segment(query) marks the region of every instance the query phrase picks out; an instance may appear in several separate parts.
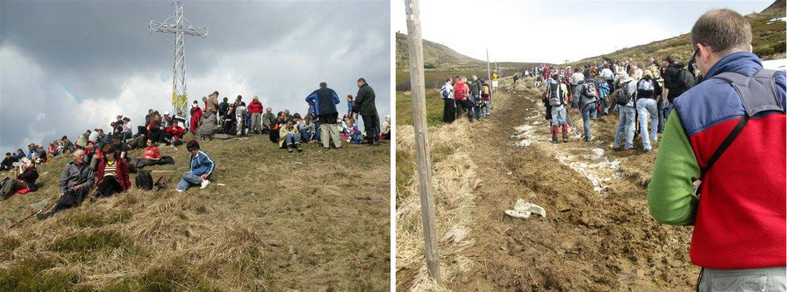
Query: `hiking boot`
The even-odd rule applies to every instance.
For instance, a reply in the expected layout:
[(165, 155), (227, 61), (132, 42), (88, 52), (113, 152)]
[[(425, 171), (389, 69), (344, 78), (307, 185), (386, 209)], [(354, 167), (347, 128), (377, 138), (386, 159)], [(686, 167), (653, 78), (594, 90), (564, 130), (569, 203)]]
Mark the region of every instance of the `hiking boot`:
[(298, 152), (302, 152), (303, 150), (299, 143), (296, 143), (296, 147)]
[(559, 143), (558, 142), (557, 133), (553, 133), (552, 136), (552, 142), (555, 144)]
[(51, 215), (51, 213), (47, 212), (43, 213), (40, 213), (36, 214), (37, 219), (42, 220), (49, 218)]
[(90, 202), (93, 203), (97, 201), (98, 199), (98, 197), (97, 196), (93, 196), (90, 198)]
[(377, 139), (376, 138), (373, 144), (375, 146), (380, 146), (380, 141)]
[(563, 133), (562, 138), (563, 138), (563, 142), (567, 142), (569, 141), (568, 136), (568, 134), (567, 133)]
[(212, 181), (205, 179), (207, 180), (203, 180), (201, 183), (200, 189), (205, 189), (211, 182)]
[(293, 152), (293, 149), (291, 145), (288, 145), (287, 148), (288, 152), (291, 153)]

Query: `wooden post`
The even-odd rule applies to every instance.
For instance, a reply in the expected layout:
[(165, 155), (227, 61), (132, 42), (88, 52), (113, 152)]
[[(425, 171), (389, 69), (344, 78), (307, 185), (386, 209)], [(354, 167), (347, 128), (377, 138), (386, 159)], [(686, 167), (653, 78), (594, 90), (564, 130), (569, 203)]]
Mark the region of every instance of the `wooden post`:
[(488, 80), (489, 84), (488, 84), (490, 91), (489, 96), (489, 100), (490, 106), (492, 109), (493, 91), (494, 93), (493, 89), (491, 75), (490, 71), (489, 52), (487, 48), (486, 50), (487, 66), (487, 70)]
[(408, 31), (409, 59), (412, 103), (413, 109), (413, 119), (417, 160), (423, 232), (425, 247), (425, 255), (428, 271), (431, 277), (440, 285), (442, 281), (441, 277), (439, 256), (437, 247), (436, 220), (434, 201), (432, 193), (431, 161), (428, 140), (426, 116), (425, 83), (424, 79), (423, 54), (419, 6), (419, 0), (405, 0)]

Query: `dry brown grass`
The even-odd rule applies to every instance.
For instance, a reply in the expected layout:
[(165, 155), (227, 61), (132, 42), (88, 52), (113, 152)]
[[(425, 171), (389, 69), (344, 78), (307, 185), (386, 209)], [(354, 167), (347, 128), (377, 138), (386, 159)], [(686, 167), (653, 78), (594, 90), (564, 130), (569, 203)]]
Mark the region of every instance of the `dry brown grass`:
[[(389, 288), (389, 146), (365, 147), (348, 145), (345, 149), (325, 151), (314, 145), (306, 145), (304, 153), (287, 153), (261, 136), (223, 141), (201, 142), (202, 148), (218, 163), (214, 183), (205, 190), (191, 189), (184, 193), (175, 192), (174, 187), (181, 174), (188, 170), (186, 149), (161, 148), (163, 155), (174, 156), (176, 165), (149, 167), (155, 179), (162, 175), (171, 179), (170, 189), (156, 192), (134, 190), (63, 212), (45, 221), (30, 220), (10, 230), (10, 224), (32, 211), (30, 204), (44, 199), (55, 200), (59, 173), (68, 158), (60, 158), (39, 168), (42, 186), (38, 192), (16, 196), (0, 203), (3, 224), (0, 228), (0, 291), (65, 290), (144, 291), (221, 291), (350, 290), (381, 291)], [(129, 154), (133, 157), (141, 155), (138, 149)]]
[[(475, 173), (477, 166), (470, 158), (466, 146), (470, 144), (468, 138), (468, 121), (458, 120), (452, 124), (430, 127), (429, 142), (431, 147), (437, 227), (442, 274), (444, 281), (451, 279), (460, 273), (468, 271), (473, 265), (473, 260), (459, 254), (475, 242), (470, 236), (470, 229), (467, 225), (472, 218), (471, 213), (475, 203), (474, 189), (480, 187), (480, 182)], [(436, 285), (427, 274), (424, 251), (417, 178), (411, 174), (415, 172), (415, 164), (399, 164), (400, 159), (413, 161), (415, 157), (414, 146), (412, 126), (400, 125), (397, 130), (400, 138), (397, 143), (398, 179), (402, 184), (397, 184), (397, 211), (396, 215), (397, 225), (397, 290), (422, 291), (446, 291), (446, 288)], [(400, 181), (401, 172), (407, 172), (412, 175), (402, 174), (407, 180)]]

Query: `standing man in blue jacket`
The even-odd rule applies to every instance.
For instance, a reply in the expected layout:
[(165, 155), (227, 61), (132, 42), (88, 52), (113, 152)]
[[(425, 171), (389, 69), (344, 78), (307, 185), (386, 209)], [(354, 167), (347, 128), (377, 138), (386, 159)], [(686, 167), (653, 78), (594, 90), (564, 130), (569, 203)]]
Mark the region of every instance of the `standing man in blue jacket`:
[(319, 129), (321, 133), (320, 138), (324, 149), (328, 149), (330, 145), (329, 141), (333, 141), (336, 148), (341, 148), (341, 138), (337, 126), (338, 112), (335, 106), (340, 103), (338, 96), (334, 90), (327, 87), (326, 81), (319, 84), (320, 88), (316, 90), (306, 97), (306, 102), (314, 105), (315, 111), (320, 125)]

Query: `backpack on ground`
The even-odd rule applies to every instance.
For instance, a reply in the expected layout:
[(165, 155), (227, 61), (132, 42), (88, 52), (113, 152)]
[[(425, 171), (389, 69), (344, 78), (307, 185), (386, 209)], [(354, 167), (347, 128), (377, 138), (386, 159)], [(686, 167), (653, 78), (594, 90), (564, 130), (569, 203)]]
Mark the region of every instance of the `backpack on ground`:
[(563, 97), (565, 93), (563, 91), (562, 84), (560, 83), (549, 83), (548, 86), (548, 97), (549, 105), (552, 106), (559, 106), (565, 104), (564, 98)]
[(171, 164), (175, 164), (175, 163), (174, 159), (170, 156), (162, 156), (160, 160), (159, 159), (159, 164), (164, 165)]
[(153, 188), (153, 180), (150, 172), (146, 170), (141, 169), (137, 171), (139, 172), (135, 178), (135, 184), (138, 189), (145, 190), (152, 190)]
[(620, 87), (620, 88), (616, 90), (616, 95), (615, 100), (614, 100), (616, 104), (624, 106), (628, 104), (631, 101), (632, 97), (631, 95), (626, 88), (629, 82), (633, 81), (629, 81), (625, 83)]

